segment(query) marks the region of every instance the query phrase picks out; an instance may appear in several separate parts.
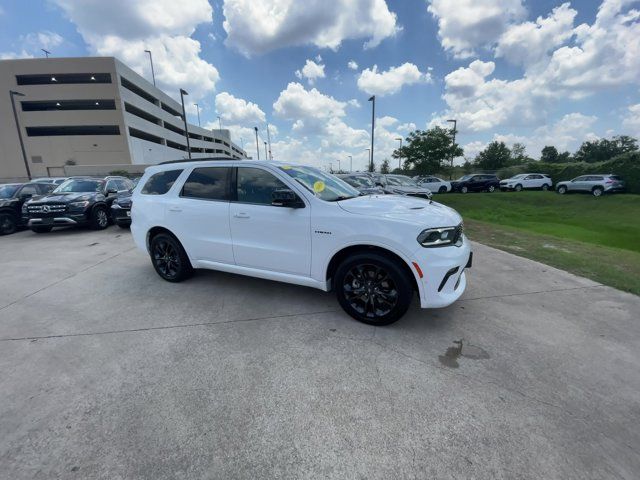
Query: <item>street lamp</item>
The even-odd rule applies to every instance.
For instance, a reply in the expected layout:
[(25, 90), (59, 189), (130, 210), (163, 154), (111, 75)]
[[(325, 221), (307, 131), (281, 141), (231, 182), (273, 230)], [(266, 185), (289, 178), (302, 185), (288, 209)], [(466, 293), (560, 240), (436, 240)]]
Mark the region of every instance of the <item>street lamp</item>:
[(197, 103), (193, 104), (196, 106), (197, 111), (198, 125), (201, 126), (199, 111), (199, 105)]
[(259, 153), (258, 133), (258, 129), (257, 127), (258, 126), (254, 127), (255, 132), (256, 146), (257, 156), (257, 160), (261, 159), (260, 158)]
[(148, 53), (150, 61), (152, 75), (153, 85), (156, 86), (155, 76), (153, 62), (152, 58), (152, 54), (150, 50), (145, 50), (146, 53)]
[(449, 123), (453, 123), (452, 140), (452, 147), (450, 163), (450, 168), (451, 166), (450, 173), (450, 179), (452, 179), (453, 167), (453, 149), (455, 145), (455, 139), (457, 131), (457, 120), (455, 119), (450, 119), (446, 121)]
[[(396, 138), (395, 140), (400, 142), (400, 150), (402, 149), (402, 145), (403, 139), (399, 137), (400, 138)], [(398, 159), (399, 163), (399, 171), (401, 168), (401, 159), (400, 155)]]
[(22, 153), (28, 179), (31, 180), (31, 174), (27, 159), (27, 157), (23, 139), (19, 123), (14, 97), (19, 96), (23, 97), (25, 95), (19, 92), (10, 90), (10, 96), (14, 117), (17, 130)]
[(337, 159), (338, 163), (338, 173), (341, 173), (341, 163), (340, 159)]
[(369, 169), (371, 166), (371, 150), (372, 149), (368, 148), (364, 150), (368, 152), (368, 158), (367, 156), (368, 163), (368, 171), (372, 171), (370, 170)]
[(184, 89), (180, 89), (182, 108), (183, 118), (184, 122), (185, 134), (187, 145), (188, 158), (191, 159), (191, 154), (189, 137), (185, 107), (184, 102), (184, 95), (188, 95), (188, 93)]
[(222, 130), (221, 119), (220, 115), (219, 117), (218, 115), (217, 118), (219, 122), (219, 129)]
[(42, 50), (45, 54), (46, 58), (49, 58), (49, 56), (51, 53), (51, 52), (45, 49), (41, 49), (41, 52)]
[(374, 156), (374, 141), (375, 119), (375, 95), (373, 95), (367, 100), (372, 102), (372, 116), (371, 137), (370, 160), (369, 169), (368, 167), (369, 172), (374, 172), (374, 162), (373, 164)]
[(350, 173), (354, 172), (353, 171), (352, 164), (352, 155), (348, 155), (348, 156), (350, 160)]
[(265, 160), (268, 160), (269, 159), (267, 151), (267, 143), (266, 141), (262, 142), (264, 143), (265, 155)]

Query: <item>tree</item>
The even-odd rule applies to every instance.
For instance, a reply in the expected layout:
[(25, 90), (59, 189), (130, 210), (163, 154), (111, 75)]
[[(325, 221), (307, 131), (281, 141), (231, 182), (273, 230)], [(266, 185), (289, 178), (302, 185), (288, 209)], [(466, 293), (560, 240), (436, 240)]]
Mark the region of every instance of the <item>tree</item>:
[(620, 136), (614, 136), (611, 140), (607, 139), (600, 139), (592, 141), (585, 141), (574, 155), (575, 160), (589, 163), (602, 162), (624, 153), (633, 152), (638, 150), (637, 140), (625, 135)]
[(436, 126), (433, 128), (425, 131), (421, 130), (416, 130), (410, 133), (406, 140), (406, 145), (394, 151), (392, 156), (396, 159), (400, 158), (405, 160), (404, 165), (404, 169), (413, 169), (416, 174), (433, 174), (441, 169), (443, 162), (447, 161), (452, 157), (458, 157), (464, 154), (463, 149), (456, 143), (454, 143), (450, 130)]
[(542, 149), (541, 154), (540, 161), (546, 163), (558, 163), (558, 159), (559, 155), (557, 148), (554, 146), (546, 146)]
[(524, 144), (520, 143), (514, 143), (511, 149), (511, 165), (520, 165), (525, 163), (531, 160), (526, 153), (526, 148)]
[(559, 154), (557, 163), (568, 163), (572, 161), (571, 155), (570, 152), (566, 151), (564, 152)]
[(504, 142), (493, 141), (482, 151), (477, 155), (474, 162), (476, 166), (484, 170), (493, 171), (509, 166), (511, 162), (511, 151)]
[(390, 160), (386, 159), (382, 162), (380, 169), (380, 173), (385, 174), (391, 173), (390, 172), (390, 168), (389, 161)]

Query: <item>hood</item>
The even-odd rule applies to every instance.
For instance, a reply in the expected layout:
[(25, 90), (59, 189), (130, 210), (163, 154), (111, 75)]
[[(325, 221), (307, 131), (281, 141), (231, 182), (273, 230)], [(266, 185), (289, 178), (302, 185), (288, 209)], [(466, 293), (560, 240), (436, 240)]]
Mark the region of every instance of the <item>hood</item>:
[(101, 196), (101, 194), (94, 192), (71, 192), (67, 193), (53, 193), (39, 197), (36, 199), (32, 199), (29, 203), (65, 203), (84, 200), (91, 199), (95, 198), (97, 196)]
[(426, 194), (431, 192), (427, 188), (421, 187), (403, 186), (399, 186), (387, 185), (386, 189), (390, 191), (397, 192), (403, 194)]
[(462, 222), (462, 217), (454, 210), (439, 203), (419, 198), (388, 195), (375, 195), (373, 196), (364, 196), (338, 202), (339, 206), (344, 210), (353, 214), (401, 220), (428, 228), (455, 226)]

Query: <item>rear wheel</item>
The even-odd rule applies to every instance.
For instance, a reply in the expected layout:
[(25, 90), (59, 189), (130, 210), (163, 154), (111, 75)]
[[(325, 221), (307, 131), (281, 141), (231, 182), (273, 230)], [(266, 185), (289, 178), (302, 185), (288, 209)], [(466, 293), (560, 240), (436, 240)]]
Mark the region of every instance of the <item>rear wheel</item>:
[(438, 191), (440, 193), (446, 193), (447, 191), (447, 187), (445, 186), (441, 186)]
[(150, 250), (151, 260), (155, 270), (164, 279), (171, 282), (179, 282), (188, 278), (193, 273), (193, 269), (187, 255), (179, 241), (170, 234), (160, 233), (152, 238), (150, 245)]
[(563, 185), (557, 188), (557, 193), (560, 194), (565, 194), (567, 191), (567, 187)]
[(547, 184), (543, 184), (542, 186), (542, 190), (545, 191), (549, 190), (549, 185)]
[(51, 232), (51, 231), (53, 227), (51, 226), (33, 226), (31, 227), (30, 227), (33, 232), (38, 233), (46, 233)]
[(515, 191), (519, 192), (522, 191), (523, 188), (521, 184), (519, 184), (515, 186)]
[(596, 197), (597, 197), (601, 196), (604, 192), (604, 191), (602, 187), (594, 187), (592, 190), (592, 195)]
[(95, 207), (91, 213), (90, 224), (91, 228), (95, 230), (101, 230), (107, 228), (109, 224), (109, 217), (107, 212), (104, 207)]
[(334, 277), (334, 284), (338, 301), (345, 312), (357, 320), (367, 324), (381, 326), (391, 324), (403, 316), (409, 308), (413, 294), (412, 282), (407, 272), (388, 258), (382, 255), (373, 253), (363, 253), (347, 258), (338, 268)]
[(488, 191), (489, 192), (491, 193), (495, 191), (495, 187), (496, 186), (493, 185), (489, 186)]
[(8, 213), (0, 214), (0, 235), (6, 235), (14, 233), (17, 229), (17, 221), (14, 215)]

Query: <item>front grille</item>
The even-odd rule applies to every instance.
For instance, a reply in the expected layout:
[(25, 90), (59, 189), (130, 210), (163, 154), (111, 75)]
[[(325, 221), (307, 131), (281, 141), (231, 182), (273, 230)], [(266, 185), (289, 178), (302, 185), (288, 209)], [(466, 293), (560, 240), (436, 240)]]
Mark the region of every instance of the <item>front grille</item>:
[(42, 204), (40, 205), (28, 205), (28, 213), (60, 213), (66, 211), (66, 204)]

